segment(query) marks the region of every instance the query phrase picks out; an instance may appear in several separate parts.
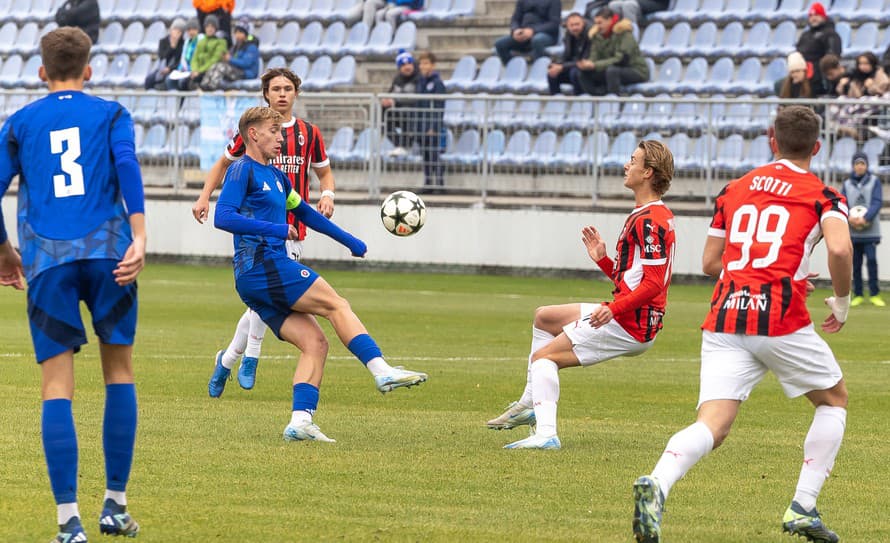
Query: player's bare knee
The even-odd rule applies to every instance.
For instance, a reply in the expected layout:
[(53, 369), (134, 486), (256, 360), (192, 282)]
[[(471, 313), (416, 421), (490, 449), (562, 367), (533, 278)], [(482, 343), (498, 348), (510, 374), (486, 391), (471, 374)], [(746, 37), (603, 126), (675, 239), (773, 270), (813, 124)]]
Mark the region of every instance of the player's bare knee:
[(536, 308), (534, 318), (534, 327), (545, 331), (554, 335), (558, 334), (561, 330), (564, 323), (559, 322), (559, 314), (555, 306), (543, 306)]

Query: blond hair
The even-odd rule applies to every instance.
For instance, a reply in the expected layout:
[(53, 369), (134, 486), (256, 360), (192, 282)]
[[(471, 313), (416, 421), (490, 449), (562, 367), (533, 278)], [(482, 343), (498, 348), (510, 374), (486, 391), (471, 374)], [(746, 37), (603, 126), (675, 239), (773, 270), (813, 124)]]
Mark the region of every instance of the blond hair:
[(258, 106), (249, 108), (243, 113), (239, 121), (239, 132), (242, 138), (246, 140), (248, 129), (252, 126), (269, 120), (279, 124), (284, 120), (283, 116), (272, 108)]
[(654, 140), (644, 140), (639, 143), (638, 147), (644, 151), (645, 155), (643, 164), (645, 168), (653, 169), (653, 177), (652, 188), (659, 196), (663, 196), (669, 189), (674, 173), (674, 161), (672, 153), (668, 147), (661, 142)]

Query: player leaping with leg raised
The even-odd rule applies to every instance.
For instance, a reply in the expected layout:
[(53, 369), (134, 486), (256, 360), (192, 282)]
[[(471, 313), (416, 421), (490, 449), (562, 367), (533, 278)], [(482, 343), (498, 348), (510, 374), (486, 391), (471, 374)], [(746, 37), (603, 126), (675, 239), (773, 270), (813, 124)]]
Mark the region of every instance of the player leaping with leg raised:
[(703, 255), (703, 272), (719, 278), (702, 329), (700, 393), (697, 422), (673, 435), (652, 473), (637, 479), (633, 487), (635, 503), (633, 530), (637, 542), (656, 543), (660, 541), (663, 504), (675, 483), (696, 463), (725, 440), (743, 402), (769, 370), (776, 375), (787, 397), (806, 396), (816, 411), (803, 445), (804, 460), (794, 495), (781, 523), (784, 531), (821, 543), (836, 543), (839, 537), (825, 526), (816, 508), (817, 497), (834, 464), (845, 430), (847, 393), (840, 368), (827, 344), (815, 331), (806, 306), (809, 261), (812, 248), (824, 237), (828, 252), (828, 264), (834, 295), (825, 300), (831, 311), (821, 327), (826, 334), (840, 331), (847, 317), (852, 269), (852, 247), (847, 222), (847, 206), (842, 196), (809, 171), (811, 158), (819, 151), (820, 118), (806, 106), (788, 106), (778, 111), (770, 141), (776, 161), (760, 167), (729, 183), (718, 196)]
[(576, 303), (538, 308), (535, 313), (526, 387), (521, 397), (500, 416), (487, 422), (488, 428), (509, 429), (517, 426), (537, 424), (536, 432), (528, 438), (506, 445), (507, 449), (559, 449), (561, 444), (556, 431), (556, 411), (560, 393), (558, 371), (567, 367), (588, 366), (621, 356), (636, 356), (649, 349), (662, 325), (670, 279), (675, 240), (673, 215), (660, 199), (669, 188), (673, 173), (673, 156), (662, 142), (647, 140), (641, 142), (624, 167), (624, 185), (634, 192), (636, 206), (627, 219), (617, 242), (617, 255), (614, 261), (607, 256), (605, 243), (595, 228), (589, 226), (582, 229), (582, 238), (590, 257), (615, 284), (612, 301), (597, 303)]

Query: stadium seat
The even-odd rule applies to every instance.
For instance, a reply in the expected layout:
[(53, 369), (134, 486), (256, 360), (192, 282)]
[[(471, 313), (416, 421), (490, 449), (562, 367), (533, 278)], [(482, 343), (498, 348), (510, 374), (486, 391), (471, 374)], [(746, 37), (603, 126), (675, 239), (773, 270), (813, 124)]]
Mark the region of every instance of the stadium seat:
[(460, 126), (464, 120), (464, 113), (466, 102), (461, 99), (450, 98), (445, 100), (443, 116), (443, 121), (446, 126), (453, 127)]
[(538, 134), (530, 154), (524, 162), (536, 167), (546, 167), (552, 164), (557, 148), (557, 134), (553, 131), (549, 130)]
[(353, 163), (367, 163), (370, 159), (373, 140), (375, 134), (373, 128), (364, 128), (359, 134), (356, 140), (348, 160)]
[(131, 88), (142, 88), (149, 71), (153, 64), (153, 58), (148, 54), (143, 53), (137, 56), (130, 66), (128, 71), (121, 84), (126, 87)]
[(683, 21), (674, 26), (666, 38), (664, 46), (658, 51), (653, 52), (651, 55), (657, 57), (685, 55), (689, 47), (689, 41), (691, 33), (691, 28), (688, 22)]
[(746, 56), (766, 56), (771, 46), (771, 34), (772, 30), (768, 23), (764, 21), (759, 21), (752, 26), (744, 40), (744, 47), (738, 51)]
[(477, 64), (475, 58), (469, 54), (459, 59), (452, 73), (451, 77), (443, 82), (448, 91), (455, 91), (466, 90), (471, 84), (476, 73)]
[[(583, 129), (591, 125), (595, 125), (597, 130), (605, 130), (608, 132), (618, 132), (617, 126), (621, 123), (621, 113), (622, 103), (615, 100), (615, 95), (610, 95), (605, 96), (595, 104), (595, 112), (591, 111), (589, 116), (585, 119), (580, 119), (581, 122), (572, 122), (566, 123), (566, 128), (573, 129)], [(576, 109), (575, 112), (587, 113), (586, 108), (584, 111)]]
[(665, 92), (688, 93), (693, 93), (702, 92), (708, 72), (708, 63), (706, 59), (702, 57), (696, 57), (686, 66), (686, 70), (684, 75), (677, 83), (672, 91), (665, 89)]
[(492, 163), (495, 158), (501, 156), (505, 150), (506, 138), (503, 131), (496, 129), (488, 132), (484, 141), (483, 147), (484, 151), (484, 155), (488, 162)]
[[(115, 0), (98, 0), (100, 15), (105, 21), (110, 22), (111, 20), (111, 16), (115, 11)], [(178, 0), (177, 2), (177, 8), (178, 6)]]
[(697, 104), (699, 97), (694, 94), (687, 94), (682, 97), (687, 101), (678, 102), (674, 104), (673, 110), (669, 121), (665, 129), (670, 132), (684, 131), (690, 134), (698, 134), (705, 128), (706, 120), (700, 113)]
[(332, 56), (338, 56), (341, 52), (346, 33), (346, 28), (344, 23), (340, 21), (336, 21), (327, 28), (317, 50), (321, 54), (326, 54)]
[(265, 62), (265, 66), (267, 69), (276, 68), (283, 68), (288, 66), (286, 59), (283, 55), (277, 54), (272, 57), (267, 61)]
[(331, 160), (335, 162), (342, 160), (348, 160), (349, 156), (352, 151), (354, 132), (353, 128), (349, 126), (342, 126), (334, 134), (332, 138), (326, 147), (326, 151)]
[(847, 21), (853, 20), (853, 18), (858, 10), (859, 0), (833, 0), (830, 7), (830, 14), (832, 19), (836, 21), (842, 20)]
[(665, 28), (662, 22), (653, 22), (647, 26), (643, 33), (642, 37), (639, 43), (639, 48), (644, 55), (653, 55), (658, 53), (662, 50), (664, 45)]
[(309, 20), (313, 21), (317, 21), (325, 23), (333, 20), (334, 0), (313, 0), (311, 12), (309, 14)]
[(733, 21), (723, 28), (718, 37), (714, 46), (710, 51), (703, 53), (703, 56), (714, 57), (738, 55), (743, 50), (742, 43), (744, 32), (744, 27), (741, 22)]
[(366, 55), (373, 55), (371, 54), (382, 55), (387, 51), (392, 40), (393, 29), (391, 24), (385, 21), (375, 25), (371, 31), (367, 43), (360, 49), (359, 54)]
[(681, 21), (686, 21), (693, 17), (697, 11), (699, 6), (699, 0), (677, 0), (673, 9), (666, 11), (661, 11), (652, 13), (647, 16), (648, 20), (653, 21), (662, 21), (671, 24)]
[(347, 18), (349, 16), (350, 12), (355, 5), (361, 3), (362, 0), (335, 0), (333, 8), (328, 17), (329, 21), (344, 21), (344, 23), (348, 23)]
[(267, 0), (265, 11), (262, 17), (267, 19), (278, 20), (286, 20), (291, 17), (291, 0)]
[(542, 57), (535, 60), (529, 68), (525, 80), (519, 85), (518, 90), (522, 92), (543, 93), (548, 91), (548, 87), (547, 70), (551, 62), (550, 58)]
[(303, 82), (303, 87), (307, 90), (318, 90), (324, 88), (327, 84), (332, 74), (333, 62), (329, 56), (322, 56), (314, 60), (307, 77)]
[(137, 154), (140, 160), (147, 160), (151, 161), (159, 159), (164, 154), (167, 143), (167, 133), (166, 126), (162, 124), (153, 124), (146, 133), (141, 148), (137, 148)]
[(360, 54), (364, 48), (369, 36), (369, 30), (366, 24), (360, 21), (350, 27), (343, 48), (343, 54)]
[(666, 143), (671, 150), (674, 157), (674, 164), (676, 172), (689, 172), (699, 167), (691, 157), (690, 138), (685, 132), (677, 132), (670, 137)]
[(849, 23), (845, 22), (839, 22), (835, 24), (835, 29), (841, 39), (842, 45), (842, 54), (845, 56), (849, 56), (847, 52), (849, 50), (852, 37), (852, 29)]
[[(269, 55), (278, 53), (278, 30), (276, 22), (272, 21), (269, 21), (255, 25), (252, 34), (258, 39), (260, 52), (263, 55)], [(289, 51), (294, 51), (294, 43), (289, 44)], [(284, 53), (285, 51), (280, 52)]]
[(295, 19), (302, 24), (310, 22), (312, 7), (312, 0), (292, 0), (289, 10), (290, 10), (289, 18)]
[(290, 64), (289, 69), (303, 80), (308, 76), (310, 65), (310, 61), (308, 57), (304, 55), (301, 55), (294, 58), (294, 60)]
[(264, 43), (262, 37), (254, 35), (260, 42), (260, 47), (261, 51), (268, 54), (285, 55), (293, 54), (294, 50), (294, 45), (299, 42), (301, 29), (299, 24), (295, 21), (289, 21), (280, 28), (276, 30), (274, 24), (265, 23), (270, 26), (268, 30), (264, 28), (264, 32), (272, 35), (272, 42), (268, 43)]
[(476, 4), (476, 0), (454, 0), (452, 6), (451, 11), (453, 15), (460, 16), (472, 16), (475, 12)]
[(185, 147), (183, 158), (189, 163), (197, 164), (200, 159), (199, 151), (201, 147), (201, 132), (200, 128), (195, 128), (191, 130), (186, 149)]
[(28, 88), (37, 88), (43, 85), (39, 77), (38, 70), (42, 63), (40, 55), (31, 55), (22, 68), (19, 80), (20, 84)]
[(163, 21), (154, 21), (145, 28), (145, 32), (142, 41), (142, 47), (140, 52), (155, 54), (157, 51), (159, 41), (163, 38), (168, 35), (168, 29)]
[(92, 48), (92, 52), (97, 53), (108, 53), (118, 51), (123, 33), (123, 28), (120, 22), (113, 22), (100, 29), (99, 37), (96, 44)]
[(772, 31), (770, 40), (766, 47), (765, 56), (786, 56), (796, 50), (797, 30), (795, 23), (792, 21), (785, 21), (781, 23)]
[(593, 106), (593, 102), (584, 100), (585, 101), (576, 101), (572, 102), (566, 115), (566, 120), (562, 128), (571, 129), (577, 129), (582, 130), (586, 129), (594, 124)]
[(345, 56), (340, 58), (334, 67), (333, 71), (327, 86), (329, 88), (346, 86), (350, 86), (355, 83), (356, 75), (356, 61), (354, 57), (350, 56)]
[[(157, 6), (155, 14), (155, 18), (160, 18), (166, 20), (171, 20), (181, 15), (179, 10), (180, 0), (160, 0)], [(100, 15), (103, 15), (111, 11), (103, 11), (100, 1)]]
[(515, 129), (523, 128), (534, 129), (540, 128), (538, 119), (541, 101), (539, 96), (533, 95), (535, 99), (518, 101), (513, 116), (507, 124), (508, 128)]
[(751, 95), (744, 95), (736, 98), (741, 101), (726, 104), (726, 107), (721, 116), (716, 119), (716, 127), (720, 133), (736, 133), (748, 135), (753, 135), (753, 132), (762, 132), (762, 128), (760, 120), (753, 119), (754, 111), (754, 106), (752, 102), (744, 101), (753, 99)]
[(762, 65), (760, 59), (755, 57), (749, 57), (743, 61), (736, 71), (732, 80), (727, 87), (727, 92), (731, 94), (758, 93), (761, 79)]
[(324, 30), (321, 22), (317, 21), (313, 21), (303, 28), (298, 42), (291, 47), (291, 52), (299, 54), (305, 54), (311, 56), (318, 54)]
[(672, 126), (671, 119), (673, 112), (674, 104), (667, 100), (671, 97), (665, 93), (656, 96), (655, 98), (662, 98), (666, 100), (662, 102), (650, 102), (644, 115), (646, 126), (654, 130), (661, 131), (670, 131)]
[[(653, 91), (645, 86), (655, 77), (659, 70), (657, 68), (652, 58), (646, 57), (645, 60), (650, 76), (650, 81), (645, 83), (639, 83), (627, 85), (623, 87), (626, 93), (633, 93), (637, 92), (646, 95), (653, 94)], [(562, 84), (561, 87), (566, 87), (566, 84)], [(570, 88), (565, 91), (566, 93), (570, 90)], [(567, 86), (571, 88), (571, 85)]]
[(565, 21), (568, 15), (574, 12), (584, 14), (587, 6), (588, 0), (575, 0), (571, 7), (567, 10), (561, 10), (561, 20)]
[(467, 85), (464, 89), (473, 92), (477, 92), (486, 91), (494, 87), (499, 79), (501, 74), (502, 66), (500, 58), (496, 56), (491, 56), (484, 61), (480, 67), (478, 72), (472, 82)]
[(565, 120), (568, 102), (561, 100), (547, 100), (538, 117), (541, 128), (549, 128), (558, 129), (565, 126)]
[(693, 16), (689, 19), (692, 24), (699, 25), (707, 21), (713, 22), (721, 16), (724, 12), (724, 0), (701, 0), (700, 5)]
[(49, 22), (39, 30), (38, 35), (38, 50), (39, 48), (39, 39), (48, 33), (58, 28), (57, 23), (53, 22)]
[(267, 0), (243, 0), (243, 5), (240, 0), (237, 5), (237, 13), (234, 14), (235, 17), (245, 17), (251, 20), (257, 20), (265, 16), (267, 9)]
[(885, 26), (890, 20), (890, 6), (885, 6), (885, 0), (861, 0), (858, 8), (850, 20), (859, 23), (874, 21), (879, 22)]
[(611, 146), (607, 155), (603, 157), (601, 164), (602, 167), (608, 170), (620, 170), (629, 159), (637, 145), (638, 141), (635, 134), (630, 131), (620, 133), (612, 142)]
[(707, 93), (723, 93), (727, 92), (730, 86), (734, 72), (734, 63), (732, 58), (726, 57), (721, 57), (712, 67), (709, 76), (701, 88), (701, 91)]
[(481, 161), (481, 148), (479, 132), (475, 129), (468, 129), (462, 133), (450, 151), (440, 155), (440, 160), (445, 164), (469, 166), (474, 165), (478, 165)]
[(772, 161), (773, 155), (769, 145), (768, 135), (761, 134), (749, 142), (747, 154), (743, 159), (743, 169), (751, 169), (766, 164)]
[(36, 22), (28, 22), (20, 28), (15, 39), (15, 44), (11, 51), (25, 56), (29, 56), (37, 52), (38, 28)]
[(718, 171), (731, 175), (735, 175), (741, 172), (745, 166), (744, 155), (745, 157), (745, 142), (743, 136), (739, 134), (733, 134), (719, 142), (718, 146), (716, 163), (715, 165)]
[(196, 95), (185, 96), (180, 102), (178, 117), (179, 122), (184, 122), (192, 126), (198, 126), (200, 123), (200, 98)]
[(516, 100), (509, 93), (502, 98), (494, 101), (490, 109), (487, 120), (497, 127), (502, 129), (510, 126), (513, 119), (516, 106)]
[(134, 15), (137, 8), (137, 0), (116, 0), (114, 8), (107, 17), (103, 14), (106, 12), (100, 12), (100, 15), (107, 20), (120, 22), (125, 25), (136, 20)]
[(766, 20), (771, 23), (774, 24), (784, 21), (796, 21), (805, 19), (807, 12), (807, 6), (803, 0), (781, 0), (777, 8), (772, 12), (766, 15)]
[[(43, 2), (32, 1), (31, 10), (29, 17), (32, 20), (41, 24), (45, 24), (50, 22), (54, 22), (54, 17), (57, 10), (64, 2), (64, 0), (47, 0)], [(4, 11), (0, 11), (0, 13), (4, 13)]]
[[(641, 101), (634, 100), (623, 103), (621, 112), (614, 127), (618, 132), (643, 130), (648, 127), (648, 121), (646, 117), (647, 104)], [(641, 95), (637, 94), (630, 97), (632, 99), (637, 98), (641, 98)]]
[(865, 153), (868, 158), (870, 167), (872, 166), (880, 164), (880, 157), (884, 154), (884, 150), (886, 146), (886, 142), (882, 138), (874, 137), (865, 142), (862, 148), (862, 152)]
[(475, 127), (479, 127), (486, 123), (489, 107), (487, 101), (482, 99), (473, 99), (465, 107), (463, 115), (463, 122), (468, 126)]
[(14, 21), (9, 21), (0, 26), (0, 54), (5, 55), (11, 52), (15, 45), (15, 39), (18, 33), (18, 27)]
[(395, 31), (391, 42), (388, 48), (384, 53), (394, 55), (400, 50), (410, 51), (416, 49), (417, 34), (416, 23), (407, 21), (400, 24)]
[(767, 66), (763, 74), (761, 81), (759, 94), (764, 95), (775, 95), (775, 83), (781, 79), (787, 76), (787, 59), (780, 57), (772, 60)]
[(434, 21), (448, 21), (455, 18), (451, 11), (451, 0), (431, 0), (426, 2), (422, 10), (411, 11), (408, 15), (408, 19), (415, 21), (421, 21), (425, 22)]
[(589, 135), (582, 150), (581, 158), (583, 159), (582, 165), (591, 163), (596, 164), (601, 164), (604, 157), (609, 153), (610, 144), (608, 135), (601, 130)]
[(145, 132), (144, 129), (144, 125), (136, 123), (138, 124), (134, 124), (134, 141), (136, 150), (138, 155), (138, 150), (142, 148), (144, 141)]
[(712, 168), (716, 160), (717, 151), (719, 143), (717, 137), (712, 134), (704, 134), (694, 140), (693, 147), (694, 162), (698, 163), (698, 168)]
[(728, 0), (725, 7), (722, 12), (713, 16), (712, 20), (721, 25), (742, 21), (749, 14), (751, 7), (751, 0)]
[(498, 92), (511, 92), (519, 90), (528, 72), (528, 66), (524, 57), (519, 56), (515, 56), (508, 61), (501, 76), (494, 85), (487, 90)]
[(742, 18), (744, 22), (753, 23), (760, 21), (766, 21), (769, 16), (776, 11), (779, 0), (752, 0), (750, 12)]
[(859, 27), (853, 35), (848, 48), (843, 49), (843, 55), (854, 57), (869, 52), (877, 52), (882, 54), (883, 50), (877, 50), (878, 44), (879, 30), (878, 23), (874, 22), (867, 22)]
[(552, 167), (570, 168), (579, 166), (588, 160), (587, 157), (582, 156), (584, 141), (581, 131), (574, 130), (565, 134), (560, 141), (549, 163)]
[(717, 27), (715, 23), (709, 20), (698, 27), (691, 43), (686, 50), (684, 54), (687, 56), (709, 56), (714, 50), (717, 37)]
[(857, 150), (856, 142), (853, 138), (847, 137), (843, 137), (836, 141), (831, 151), (829, 165), (831, 171), (837, 174), (849, 174), (851, 169), (852, 157)]
[(526, 130), (519, 130), (511, 135), (502, 154), (491, 157), (492, 164), (499, 166), (516, 166), (524, 164), (527, 160), (531, 151), (531, 134)]
[(156, 20), (158, 17), (158, 0), (140, 0), (136, 6), (136, 8), (133, 12), (133, 18), (145, 22), (150, 22)]
[[(108, 51), (109, 54), (122, 52), (132, 54), (142, 49), (143, 39), (145, 36), (145, 28), (142, 22), (136, 21), (129, 24), (125, 29), (119, 45), (115, 48)], [(158, 40), (155, 40), (151, 50), (153, 52), (157, 51)]]

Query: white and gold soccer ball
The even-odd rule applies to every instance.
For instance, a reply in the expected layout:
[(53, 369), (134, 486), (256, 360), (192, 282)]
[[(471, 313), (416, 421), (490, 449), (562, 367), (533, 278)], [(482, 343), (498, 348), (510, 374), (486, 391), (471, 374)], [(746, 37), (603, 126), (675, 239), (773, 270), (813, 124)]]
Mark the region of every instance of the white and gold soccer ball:
[(421, 198), (412, 192), (403, 190), (392, 193), (385, 199), (381, 207), (381, 217), (384, 227), (391, 233), (398, 236), (410, 236), (419, 231), (424, 225), (426, 217), (426, 207)]
[[(867, 208), (862, 205), (858, 205), (853, 207), (849, 210), (849, 218), (864, 218), (867, 212)], [(866, 222), (859, 226), (852, 226), (856, 230), (863, 230), (869, 227), (870, 223)]]

